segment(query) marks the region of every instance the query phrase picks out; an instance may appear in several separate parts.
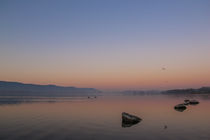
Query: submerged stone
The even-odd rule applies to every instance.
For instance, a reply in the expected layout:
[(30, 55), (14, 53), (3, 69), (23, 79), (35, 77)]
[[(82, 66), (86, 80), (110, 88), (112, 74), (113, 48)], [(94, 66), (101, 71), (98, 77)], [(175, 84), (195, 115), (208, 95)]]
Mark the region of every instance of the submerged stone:
[(199, 101), (195, 100), (190, 100), (189, 103), (190, 104), (194, 105), (199, 104)]
[(182, 112), (188, 108), (183, 104), (179, 104), (177, 105), (173, 108), (177, 111)]
[(185, 99), (184, 102), (189, 102), (190, 100), (189, 99)]
[(189, 99), (185, 99), (183, 104), (185, 105), (189, 105), (190, 104), (190, 100)]
[(189, 105), (190, 104), (190, 100), (184, 100), (184, 104), (183, 102), (184, 105)]

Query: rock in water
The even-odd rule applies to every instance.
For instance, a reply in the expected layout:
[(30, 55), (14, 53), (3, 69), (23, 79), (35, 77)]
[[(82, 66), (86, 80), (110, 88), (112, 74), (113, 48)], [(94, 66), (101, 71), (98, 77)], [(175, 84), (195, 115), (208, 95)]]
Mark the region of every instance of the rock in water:
[(185, 99), (183, 104), (185, 105), (189, 105), (190, 104), (190, 100), (186, 99), (186, 101)]
[(190, 99), (189, 104), (195, 105), (200, 103), (196, 100), (191, 100)]
[(174, 108), (176, 111), (183, 112), (185, 110), (186, 110), (187, 107), (183, 104), (179, 104), (174, 107)]
[(186, 109), (186, 106), (183, 104), (179, 104), (174, 107), (176, 109)]
[(123, 112), (122, 115), (122, 127), (129, 127), (140, 122), (142, 119), (136, 116)]
[(184, 102), (189, 102), (190, 100), (189, 99), (185, 99)]

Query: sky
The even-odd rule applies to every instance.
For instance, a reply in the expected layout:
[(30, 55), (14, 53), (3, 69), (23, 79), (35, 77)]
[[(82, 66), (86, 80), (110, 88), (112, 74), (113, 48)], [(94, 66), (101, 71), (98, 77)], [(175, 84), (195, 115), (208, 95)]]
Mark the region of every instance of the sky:
[(90, 87), (105, 90), (150, 89), (195, 88), (203, 86), (210, 86), (210, 0), (104, 0), (0, 0), (0, 80), (5, 81), (15, 81), (27, 83), (44, 84), (53, 84), (65, 86)]

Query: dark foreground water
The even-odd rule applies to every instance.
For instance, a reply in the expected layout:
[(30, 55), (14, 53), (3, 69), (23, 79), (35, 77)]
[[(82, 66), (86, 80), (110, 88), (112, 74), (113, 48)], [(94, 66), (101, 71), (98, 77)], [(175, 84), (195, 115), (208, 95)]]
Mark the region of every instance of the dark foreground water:
[[(111, 139), (115, 140), (120, 139), (133, 140), (137, 139), (140, 140), (210, 140), (210, 101), (208, 96), (185, 97), (183, 96), (179, 97), (173, 96), (159, 96), (103, 96), (89, 99), (85, 97), (83, 98), (39, 98), (35, 97), (30, 99), (28, 98), (20, 98), (0, 97), (0, 140), (83, 140), (107, 140)], [(138, 116), (143, 119), (141, 122), (130, 127), (122, 127), (121, 112), (127, 112)], [(174, 110), (174, 105), (181, 103), (187, 98), (200, 100), (200, 104), (192, 106), (188, 106), (185, 111), (181, 112)]]

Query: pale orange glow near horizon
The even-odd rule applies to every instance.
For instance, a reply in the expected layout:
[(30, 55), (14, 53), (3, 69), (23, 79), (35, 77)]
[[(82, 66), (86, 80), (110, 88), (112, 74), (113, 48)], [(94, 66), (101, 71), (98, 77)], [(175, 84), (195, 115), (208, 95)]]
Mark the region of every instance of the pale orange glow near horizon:
[(63, 86), (70, 86), (81, 87), (96, 88), (102, 90), (125, 90), (129, 89), (138, 90), (150, 90), (155, 89), (160, 90), (164, 89), (181, 88), (196, 88), (204, 86), (210, 86), (210, 68), (206, 67), (205, 69), (201, 68), (192, 67), (188, 70), (189, 69), (175, 69), (173, 70), (168, 67), (164, 70), (160, 69), (142, 69), (132, 70), (130, 69), (118, 71), (106, 71), (90, 72), (83, 73), (79, 71), (73, 75), (68, 75), (69, 72), (63, 71), (63, 73), (53, 72), (54, 71), (44, 73), (40, 72), (35, 75), (29, 71), (24, 72), (24, 74), (19, 74), (17, 73), (13, 75), (11, 73), (7, 75), (1, 75), (1, 80), (10, 81), (14, 81), (26, 83), (43, 84), (53, 84)]
[(119, 52), (108, 52), (100, 51), (96, 54), (84, 54), (68, 56), (68, 49), (61, 52), (63, 53), (58, 55), (61, 57), (54, 57), (59, 53), (52, 50), (44, 56), (37, 57), (37, 53), (33, 54), (30, 56), (26, 53), (21, 53), (17, 55), (12, 55), (12, 60), (9, 56), (1, 55), (4, 59), (1, 59), (2, 64), (0, 76), (0, 80), (11, 81), (16, 81), (25, 83), (48, 84), (53, 84), (65, 86), (87, 87), (105, 90), (143, 89), (160, 89), (201, 87), (202, 86), (210, 86), (210, 66), (207, 62), (210, 58), (209, 54), (210, 50), (210, 47), (190, 48), (186, 47), (181, 49), (173, 48), (166, 48), (160, 52), (156, 49), (148, 49), (136, 48), (135, 50), (125, 49), (119, 49)]

